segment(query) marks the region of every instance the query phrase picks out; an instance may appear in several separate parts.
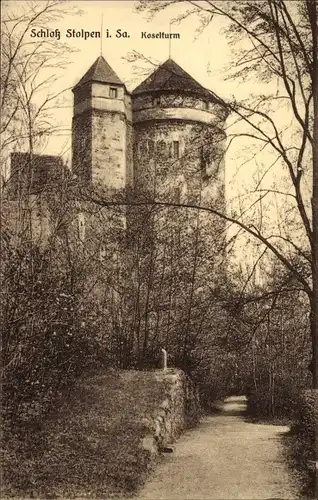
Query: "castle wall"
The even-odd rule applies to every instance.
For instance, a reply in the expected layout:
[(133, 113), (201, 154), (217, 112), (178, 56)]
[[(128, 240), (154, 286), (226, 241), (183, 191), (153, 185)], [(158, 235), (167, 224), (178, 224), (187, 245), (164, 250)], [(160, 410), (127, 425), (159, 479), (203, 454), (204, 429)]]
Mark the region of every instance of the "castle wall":
[[(150, 121), (137, 123), (134, 127), (135, 138), (134, 145), (134, 161), (135, 187), (139, 192), (145, 191), (152, 195), (164, 197), (166, 202), (173, 197), (173, 188), (183, 188), (180, 184), (180, 178), (186, 186), (188, 202), (198, 201), (203, 190), (207, 193), (207, 186), (211, 183), (214, 187), (214, 197), (224, 197), (224, 161), (222, 157), (223, 143), (223, 135), (212, 126), (208, 126), (199, 122), (171, 120), (159, 120), (155, 122)], [(215, 159), (219, 150), (219, 162)], [(207, 148), (210, 154), (204, 153)], [(175, 148), (179, 150), (177, 156)]]
[[(225, 162), (224, 158), (226, 137), (224, 131), (224, 124), (227, 114), (223, 107), (211, 100), (193, 95), (184, 95), (173, 92), (145, 94), (133, 97), (134, 149), (134, 163), (135, 185), (137, 193), (142, 193), (159, 201), (197, 205), (223, 211), (225, 206)], [(208, 251), (205, 264), (201, 263), (201, 267), (207, 276), (211, 273), (211, 268), (215, 265), (219, 268), (221, 276), (224, 264), (225, 220), (208, 212), (182, 208), (180, 212), (181, 218), (175, 218), (174, 227), (183, 234), (195, 232), (196, 228), (200, 228), (201, 243)], [(168, 210), (154, 220), (154, 225), (160, 233), (172, 224), (173, 214)], [(180, 227), (175, 226), (179, 219)]]
[[(83, 182), (92, 182), (95, 186), (118, 190), (132, 184), (133, 173), (132, 168), (132, 149), (133, 133), (131, 121), (132, 117), (131, 100), (123, 85), (114, 85), (103, 83), (91, 82), (74, 89), (73, 145), (73, 170)], [(112, 97), (112, 90), (116, 95)]]
[(131, 97), (129, 94), (125, 94), (124, 103), (125, 103), (126, 125), (126, 146), (125, 144), (126, 150), (126, 179), (127, 187), (132, 187), (134, 174), (133, 169), (133, 149), (134, 133), (132, 121), (132, 108)]
[(224, 163), (223, 159), (224, 139), (223, 129), (226, 112), (222, 106), (211, 98), (172, 92), (158, 92), (133, 96), (133, 119), (135, 136), (134, 145), (134, 157), (135, 185), (138, 191), (144, 190), (155, 196), (159, 195), (168, 199), (174, 196), (173, 189), (182, 190), (182, 182), (186, 187), (188, 201), (198, 201), (203, 191), (210, 182), (217, 182), (217, 187), (218, 197), (224, 197)]
[[(171, 91), (163, 93), (159, 92), (139, 95), (133, 96), (133, 105), (134, 119), (138, 111), (149, 109), (156, 109), (157, 107), (161, 109), (166, 108), (183, 108), (197, 110), (202, 110), (213, 114), (219, 118), (219, 122), (221, 127), (228, 113), (223, 106), (215, 101), (212, 96), (210, 99), (189, 94), (184, 94), (181, 88), (181, 92), (177, 93)], [(156, 98), (159, 98), (161, 104), (156, 104)]]
[(72, 168), (73, 172), (82, 183), (90, 183), (92, 179), (92, 173), (91, 169), (92, 161), (92, 111), (89, 109), (83, 113), (75, 115), (72, 120)]
[(108, 188), (121, 189), (125, 187), (126, 183), (126, 121), (124, 115), (114, 112), (106, 112), (103, 110), (94, 109), (92, 113), (92, 181), (94, 185), (101, 185)]
[(9, 232), (10, 236), (10, 244), (19, 246), (22, 242), (31, 241), (35, 244), (44, 248), (48, 242), (49, 236), (51, 231), (50, 220), (50, 216), (45, 196), (31, 194), (23, 198), (17, 199), (7, 198), (3, 200), (2, 207), (3, 215), (7, 224), (6, 228)]
[(202, 123), (218, 125), (219, 119), (217, 115), (202, 109), (196, 109), (185, 107), (180, 108), (172, 107), (171, 108), (167, 107), (168, 108), (147, 109), (143, 109), (135, 112), (134, 117), (134, 122), (137, 123), (143, 121), (154, 120), (171, 119), (186, 120), (197, 121)]

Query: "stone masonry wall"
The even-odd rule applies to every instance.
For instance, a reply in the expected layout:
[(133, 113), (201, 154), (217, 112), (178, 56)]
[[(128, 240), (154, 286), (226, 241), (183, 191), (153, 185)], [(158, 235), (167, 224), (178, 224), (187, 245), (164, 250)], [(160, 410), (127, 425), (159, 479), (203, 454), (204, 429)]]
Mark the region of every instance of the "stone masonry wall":
[(99, 182), (104, 186), (110, 188), (121, 189), (125, 187), (126, 183), (126, 125), (125, 116), (119, 113), (94, 110), (92, 122), (92, 167), (93, 183), (97, 185)]
[(92, 113), (90, 110), (73, 117), (72, 126), (72, 170), (78, 177), (79, 181), (83, 182), (88, 184), (91, 180), (92, 147)]
[[(135, 124), (134, 129), (135, 136), (134, 145), (134, 156), (135, 186), (138, 191), (145, 191), (152, 195), (167, 201), (173, 197), (171, 191), (173, 186), (182, 174), (188, 193), (188, 201), (198, 201), (203, 186), (211, 184), (217, 184), (216, 197), (224, 197), (224, 186), (215, 178), (218, 177), (219, 163), (215, 161), (219, 148), (223, 146), (218, 132), (214, 127), (194, 122), (183, 122), (172, 120), (163, 120), (155, 123), (147, 122)], [(179, 156), (175, 157), (173, 149), (175, 140), (178, 144), (179, 150)], [(202, 171), (205, 166), (206, 172)]]
[(156, 376), (165, 386), (165, 396), (160, 406), (152, 416), (144, 419), (144, 422), (149, 429), (149, 434), (142, 440), (142, 448), (154, 455), (168, 447), (177, 439), (184, 430), (198, 423), (201, 415), (200, 405), (198, 392), (191, 380), (185, 373), (180, 370), (173, 369), (165, 371), (157, 372)]

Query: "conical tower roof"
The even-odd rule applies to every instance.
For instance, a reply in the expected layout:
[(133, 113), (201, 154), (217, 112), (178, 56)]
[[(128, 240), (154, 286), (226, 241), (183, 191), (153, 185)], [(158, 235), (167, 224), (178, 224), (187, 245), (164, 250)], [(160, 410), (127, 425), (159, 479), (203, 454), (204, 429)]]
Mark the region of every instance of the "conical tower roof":
[(206, 89), (200, 84), (195, 79), (179, 66), (176, 62), (170, 58), (161, 65), (132, 92), (133, 95), (149, 92), (163, 90), (169, 90), (188, 91), (198, 93), (202, 95), (216, 98), (212, 92)]
[(124, 85), (120, 79), (115, 72), (107, 62), (103, 56), (99, 56), (93, 64), (80, 80), (75, 86), (74, 88), (82, 85), (89, 82), (99, 82), (120, 85)]

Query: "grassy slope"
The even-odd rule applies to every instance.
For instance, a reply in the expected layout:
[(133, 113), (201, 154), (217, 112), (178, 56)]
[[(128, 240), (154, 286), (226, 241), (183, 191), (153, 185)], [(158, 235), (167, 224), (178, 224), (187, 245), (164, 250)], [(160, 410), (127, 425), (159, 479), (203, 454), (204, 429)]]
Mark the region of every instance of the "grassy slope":
[(132, 491), (141, 483), (146, 473), (149, 456), (140, 446), (141, 439), (149, 432), (143, 419), (155, 412), (164, 398), (167, 379), (162, 375), (158, 377), (154, 372), (128, 372), (113, 372), (89, 378), (75, 388), (69, 400), (58, 412), (43, 423), (30, 423), (15, 434), (10, 434), (6, 443), (4, 458), (4, 484), (2, 490), (2, 496), (28, 496), (45, 498), (54, 497), (86, 497), (97, 498)]

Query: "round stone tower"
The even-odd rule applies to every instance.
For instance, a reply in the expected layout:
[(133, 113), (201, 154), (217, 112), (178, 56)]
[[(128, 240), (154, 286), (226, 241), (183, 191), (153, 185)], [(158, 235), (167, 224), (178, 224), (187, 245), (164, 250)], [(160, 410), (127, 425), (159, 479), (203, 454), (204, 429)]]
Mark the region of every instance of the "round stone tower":
[(167, 201), (195, 203), (208, 204), (213, 200), (213, 204), (224, 205), (224, 144), (225, 140), (224, 123), (228, 113), (225, 103), (212, 92), (203, 87), (171, 59), (170, 58), (132, 92), (132, 101), (134, 136), (134, 183), (136, 191), (150, 197)]

